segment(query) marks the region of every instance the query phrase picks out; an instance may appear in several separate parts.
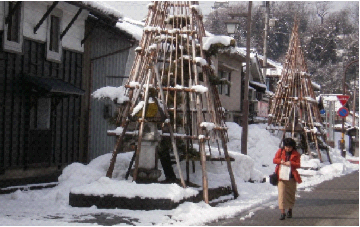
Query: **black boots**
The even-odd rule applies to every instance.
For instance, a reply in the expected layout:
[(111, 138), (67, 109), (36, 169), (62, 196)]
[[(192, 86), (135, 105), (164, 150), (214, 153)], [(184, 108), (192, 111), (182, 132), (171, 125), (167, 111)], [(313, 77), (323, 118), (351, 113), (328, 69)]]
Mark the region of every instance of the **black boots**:
[(292, 218), (292, 209), (289, 209), (287, 213), (287, 218)]
[(289, 209), (287, 213), (288, 214), (282, 213), (281, 214), (281, 215), (279, 219), (279, 220), (283, 220), (286, 218), (284, 217), (291, 218), (292, 218), (292, 209)]
[(284, 220), (286, 215), (284, 214), (286, 213), (281, 213), (281, 215), (279, 219), (280, 220)]

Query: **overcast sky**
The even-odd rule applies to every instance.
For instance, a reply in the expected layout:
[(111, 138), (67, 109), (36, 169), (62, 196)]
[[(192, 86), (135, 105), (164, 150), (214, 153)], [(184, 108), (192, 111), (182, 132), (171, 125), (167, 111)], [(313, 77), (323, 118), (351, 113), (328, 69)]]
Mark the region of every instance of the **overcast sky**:
[[(104, 1), (108, 4), (112, 6), (118, 10), (123, 14), (123, 16), (131, 18), (131, 19), (140, 20), (144, 19), (147, 15), (148, 10), (147, 5), (151, 2), (149, 1)], [(203, 15), (207, 15), (211, 12), (211, 8), (214, 4), (214, 1), (200, 1), (200, 5)], [(334, 7), (332, 7), (332, 10), (338, 10), (342, 8), (346, 5), (347, 1), (333, 1), (332, 3)], [(261, 1), (253, 1), (255, 5)], [(234, 4), (236, 2), (234, 1), (230, 1), (230, 4)]]

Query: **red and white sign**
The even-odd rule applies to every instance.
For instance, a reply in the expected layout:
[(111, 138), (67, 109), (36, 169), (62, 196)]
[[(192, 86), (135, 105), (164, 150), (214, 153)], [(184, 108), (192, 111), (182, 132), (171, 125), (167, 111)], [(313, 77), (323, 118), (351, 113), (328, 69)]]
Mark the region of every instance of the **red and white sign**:
[(347, 102), (350, 96), (346, 95), (337, 95), (337, 97), (341, 104), (344, 106)]
[(344, 107), (340, 107), (342, 108), (339, 108), (338, 113), (337, 111), (338, 116), (342, 117), (343, 118), (347, 117), (349, 113), (348, 109)]

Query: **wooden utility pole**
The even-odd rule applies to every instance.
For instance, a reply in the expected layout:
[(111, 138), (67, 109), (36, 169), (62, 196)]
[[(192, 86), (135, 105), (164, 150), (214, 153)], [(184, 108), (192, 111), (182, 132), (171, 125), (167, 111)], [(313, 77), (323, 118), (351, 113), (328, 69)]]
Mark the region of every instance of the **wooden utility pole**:
[(248, 129), (248, 125), (249, 105), (249, 101), (248, 97), (249, 89), (250, 64), (250, 53), (251, 23), (251, 15), (252, 1), (249, 1), (248, 5), (247, 26), (247, 32), (246, 49), (247, 53), (246, 54), (246, 73), (244, 83), (244, 92), (243, 113), (242, 131), (241, 142), (241, 153), (247, 155), (247, 149)]
[(266, 74), (267, 60), (267, 40), (269, 24), (269, 12), (270, 10), (269, 5), (269, 1), (266, 1), (265, 4), (265, 20), (264, 37), (264, 43), (263, 54), (264, 58), (263, 59), (263, 74), (264, 78), (266, 78)]
[[(342, 134), (340, 143), (341, 153), (344, 158), (346, 156), (345, 143), (344, 137), (345, 133), (345, 119), (343, 116), (342, 121)], [(343, 80), (342, 84), (343, 88), (343, 95), (346, 95), (346, 89), (345, 85), (346, 81), (346, 72), (349, 67), (353, 64), (355, 63), (359, 63), (359, 59), (356, 59), (347, 64), (345, 68), (344, 67)], [(353, 114), (355, 115), (355, 111)]]

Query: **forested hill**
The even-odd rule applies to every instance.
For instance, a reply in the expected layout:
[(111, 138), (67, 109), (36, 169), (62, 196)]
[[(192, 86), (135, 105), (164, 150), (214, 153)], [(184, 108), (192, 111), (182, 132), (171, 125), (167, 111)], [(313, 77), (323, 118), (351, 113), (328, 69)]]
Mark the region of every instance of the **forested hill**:
[[(307, 60), (307, 64), (309, 72), (313, 77), (313, 81), (321, 85), (321, 93), (342, 93), (342, 81), (344, 68), (350, 61), (358, 58), (359, 54), (359, 2), (343, 2), (345, 5), (342, 9), (336, 10), (336, 5), (332, 2), (313, 2), (309, 1), (305, 2), (293, 1), (270, 1), (270, 18), (274, 18), (278, 19), (277, 26), (269, 28), (268, 35), (268, 58), (283, 63), (287, 50), (295, 14), (300, 21), (299, 32), (303, 49)], [(225, 21), (229, 19), (229, 13), (247, 13), (247, 2), (230, 2), (229, 7), (215, 9), (206, 17), (205, 26), (206, 30), (214, 34), (227, 34)], [(264, 36), (265, 8), (259, 4), (253, 4), (252, 13), (251, 47), (256, 49), (259, 54), (263, 53)], [(234, 37), (237, 41), (238, 45), (245, 47), (246, 39), (246, 17), (239, 18), (240, 25), (237, 32)], [(349, 87), (353, 84), (355, 79), (358, 80), (358, 64), (353, 64), (347, 71), (346, 76)]]

